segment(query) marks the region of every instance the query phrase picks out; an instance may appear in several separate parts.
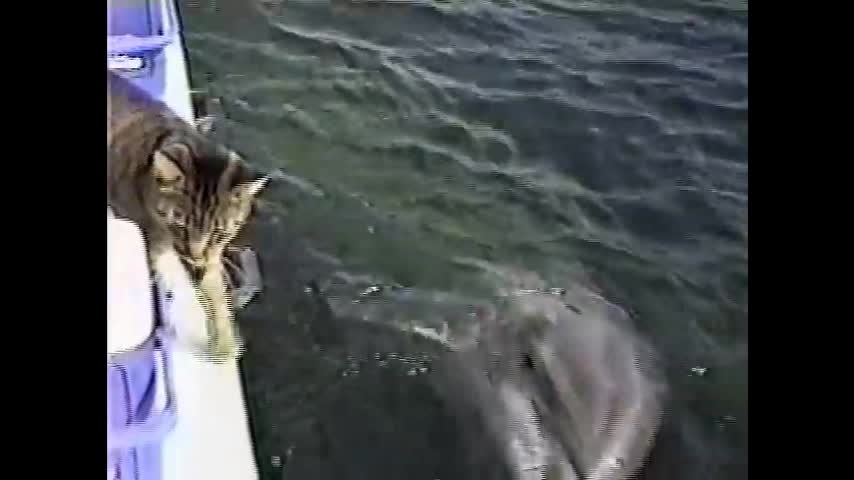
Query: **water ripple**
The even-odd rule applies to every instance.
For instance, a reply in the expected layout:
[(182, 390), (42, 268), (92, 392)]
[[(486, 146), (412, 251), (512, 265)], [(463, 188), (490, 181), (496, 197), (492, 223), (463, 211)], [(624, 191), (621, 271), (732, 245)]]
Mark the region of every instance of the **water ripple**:
[[(581, 272), (609, 297), (631, 309), (639, 326), (666, 356), (677, 394), (695, 403), (676, 403), (645, 478), (745, 478), (746, 399), (746, 371), (748, 150), (747, 145), (747, 1), (735, 0), (623, 0), (345, 1), (326, 2), (259, 0), (187, 6), (186, 23), (195, 84), (221, 99), (227, 138), (253, 162), (288, 171), (281, 188), (270, 190), (262, 217), (262, 253), (275, 293), (256, 306), (258, 315), (245, 325), (258, 345), (246, 363), (267, 371), (250, 382), (250, 391), (277, 405), (267, 412), (278, 430), (258, 442), (265, 454), (290, 459), (288, 476), (323, 479), (337, 477), (304, 466), (312, 454), (290, 455), (283, 445), (303, 439), (296, 451), (312, 444), (292, 422), (312, 415), (294, 413), (341, 384), (319, 385), (327, 364), (337, 381), (356, 386), (373, 375), (363, 363), (334, 359), (334, 347), (309, 347), (302, 361), (282, 366), (282, 355), (297, 356), (307, 332), (320, 328), (313, 317), (292, 314), (295, 303), (312, 312), (324, 311), (318, 302), (304, 297), (332, 278), (399, 286), (449, 305), (481, 288), (475, 278), (488, 265), (519, 266), (552, 282)], [(379, 478), (503, 478), (493, 472), (479, 476), (446, 459), (457, 447), (429, 466), (370, 475)], [(424, 331), (441, 332), (441, 308), (419, 325), (408, 308), (386, 303), (384, 320), (414, 323)], [(341, 339), (338, 329), (373, 346), (390, 334), (381, 330), (361, 331), (343, 323), (317, 336)], [(286, 395), (268, 390), (299, 388), (298, 405), (283, 408)], [(684, 374), (698, 364), (710, 369), (702, 378)], [(739, 419), (720, 431), (716, 425), (728, 416)], [(418, 436), (384, 434), (402, 442)], [(482, 267), (460, 264), (458, 258), (468, 258)], [(321, 373), (299, 376), (310, 365)], [(281, 471), (261, 477), (280, 478)]]

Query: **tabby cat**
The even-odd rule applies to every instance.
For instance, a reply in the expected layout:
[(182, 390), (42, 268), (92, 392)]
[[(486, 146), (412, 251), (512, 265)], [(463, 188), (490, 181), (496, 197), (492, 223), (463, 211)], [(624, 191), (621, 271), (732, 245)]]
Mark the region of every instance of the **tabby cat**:
[(254, 199), (269, 179), (255, 174), (237, 154), (215, 143), (160, 102), (119, 75), (107, 70), (108, 108), (107, 113), (108, 179), (107, 183), (108, 203), (118, 217), (124, 217), (138, 224), (146, 238), (151, 269), (154, 276), (159, 273), (159, 259), (166, 253), (173, 251), (180, 257), (192, 280), (208, 316), (208, 353), (215, 358), (232, 357), (239, 353), (239, 340), (234, 330), (229, 290), (223, 280), (225, 276), (224, 255), (251, 213)]

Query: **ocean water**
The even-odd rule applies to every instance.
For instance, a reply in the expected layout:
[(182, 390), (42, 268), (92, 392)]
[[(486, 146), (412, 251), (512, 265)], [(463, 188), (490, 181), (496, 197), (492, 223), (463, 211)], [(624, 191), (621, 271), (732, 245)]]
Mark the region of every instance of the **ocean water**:
[(582, 284), (626, 310), (640, 336), (654, 347), (669, 388), (663, 423), (642, 479), (747, 479), (748, 278), (747, 229), (748, 166), (747, 117), (748, 9), (746, 1), (658, 0), (599, 1), (537, 0), (376, 1), (186, 0), (182, 5), (194, 85), (206, 94), (218, 119), (214, 132), (262, 169), (283, 172), (264, 196), (253, 232), (266, 283), (264, 293), (239, 316), (248, 349), (242, 363), (262, 479), (454, 480), (504, 477), (487, 467), (496, 461), (484, 447), (465, 440), (459, 428), (467, 423), (430, 378), (443, 346), (431, 336), (468, 329), (466, 308), (493, 300), (498, 291), (529, 286), (520, 276), (552, 289)]

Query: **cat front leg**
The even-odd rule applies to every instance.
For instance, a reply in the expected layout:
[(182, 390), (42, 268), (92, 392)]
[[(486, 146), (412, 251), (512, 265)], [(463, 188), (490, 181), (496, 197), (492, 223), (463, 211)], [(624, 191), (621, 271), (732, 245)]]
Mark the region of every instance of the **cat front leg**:
[(208, 341), (207, 353), (212, 361), (217, 362), (238, 358), (243, 353), (243, 342), (237, 331), (232, 300), (226, 282), (225, 271), (221, 264), (207, 269), (198, 286), (198, 294), (206, 312), (207, 321)]
[(183, 348), (202, 357), (208, 349), (208, 343), (207, 309), (199, 296), (198, 289), (192, 282), (179, 257), (170, 248), (160, 250), (152, 250), (149, 255), (153, 283), (157, 288), (158, 306), (162, 322), (168, 335)]

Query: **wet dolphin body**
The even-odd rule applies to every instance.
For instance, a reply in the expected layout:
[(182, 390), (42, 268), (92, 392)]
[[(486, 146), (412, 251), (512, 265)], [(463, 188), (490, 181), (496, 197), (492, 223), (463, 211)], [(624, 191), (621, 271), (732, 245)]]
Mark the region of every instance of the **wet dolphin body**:
[(519, 480), (617, 480), (630, 477), (642, 467), (660, 424), (664, 386), (655, 370), (651, 349), (633, 333), (625, 312), (589, 291), (577, 289), (558, 296), (546, 293), (515, 294), (508, 296), (505, 306), (481, 310), (477, 341), (452, 353), (438, 373), (438, 388), (457, 410), (462, 422), (470, 424), (471, 441), (484, 450), (494, 450), (503, 460), (510, 477)]

